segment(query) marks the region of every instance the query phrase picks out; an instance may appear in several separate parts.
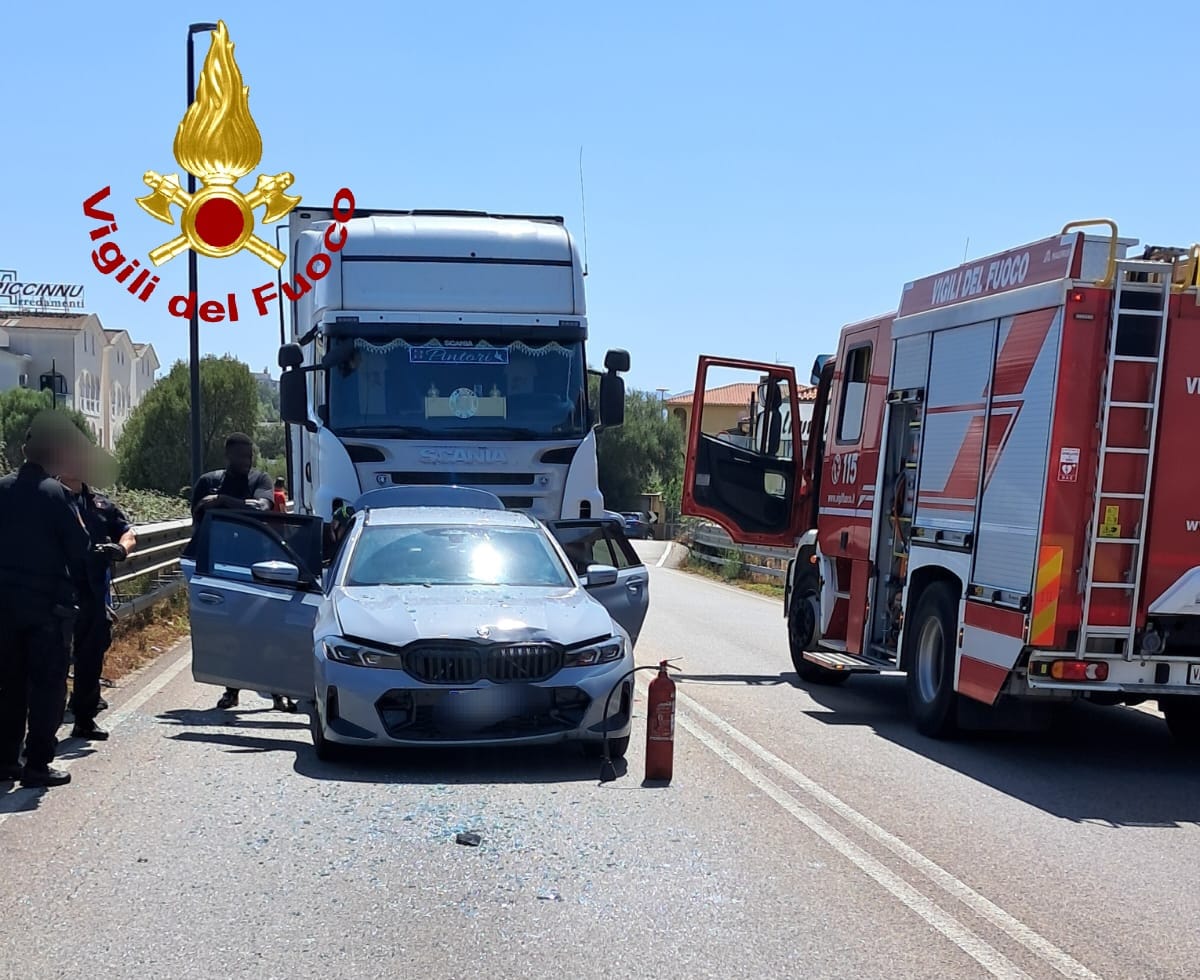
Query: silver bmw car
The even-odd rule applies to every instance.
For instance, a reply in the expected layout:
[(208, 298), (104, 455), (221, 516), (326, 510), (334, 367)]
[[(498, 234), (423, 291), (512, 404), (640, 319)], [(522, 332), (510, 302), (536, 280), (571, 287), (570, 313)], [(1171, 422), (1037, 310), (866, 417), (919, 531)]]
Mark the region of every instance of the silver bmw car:
[(372, 491), (362, 497), (329, 562), (322, 563), (323, 524), (312, 516), (212, 510), (196, 532), (189, 581), (194, 676), (197, 681), (283, 695), (309, 702), (313, 742), (320, 758), (334, 758), (353, 746), (533, 744), (575, 740), (598, 752), (606, 732), (614, 759), (628, 747), (631, 718), (633, 649), (648, 605), (648, 575), (617, 523), (605, 520), (543, 522), (507, 509), (491, 494), (459, 488), (396, 488)]

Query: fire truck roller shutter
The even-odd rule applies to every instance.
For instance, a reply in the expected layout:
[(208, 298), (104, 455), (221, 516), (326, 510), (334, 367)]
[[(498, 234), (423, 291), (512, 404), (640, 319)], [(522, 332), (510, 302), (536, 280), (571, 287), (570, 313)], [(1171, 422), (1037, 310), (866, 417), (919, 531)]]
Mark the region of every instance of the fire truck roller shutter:
[(979, 514), (979, 529), (972, 583), (1026, 595), (1032, 593), (1038, 554), (1038, 534), (1046, 482), (1062, 311), (1062, 307), (1027, 312), (1000, 320), (986, 432), (986, 449)]

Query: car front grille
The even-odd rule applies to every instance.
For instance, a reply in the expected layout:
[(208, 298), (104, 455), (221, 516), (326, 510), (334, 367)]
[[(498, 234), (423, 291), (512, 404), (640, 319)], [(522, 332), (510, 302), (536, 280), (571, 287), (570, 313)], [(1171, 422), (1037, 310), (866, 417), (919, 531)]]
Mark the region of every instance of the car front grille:
[(407, 672), (422, 682), (433, 684), (472, 684), (481, 679), (480, 659), (474, 651), (458, 650), (417, 649), (408, 653), (406, 657)]
[(421, 645), (407, 651), (405, 661), (408, 673), (418, 680), (428, 684), (469, 685), (485, 679), (498, 684), (511, 683), (534, 683), (546, 680), (562, 668), (564, 656), (562, 648), (548, 644), (522, 644), (469, 647)]
[(534, 644), (535, 645), (503, 646), (488, 650), (485, 655), (485, 677), (495, 683), (519, 682), (535, 682), (547, 679), (561, 669), (563, 664), (563, 652), (561, 648)]

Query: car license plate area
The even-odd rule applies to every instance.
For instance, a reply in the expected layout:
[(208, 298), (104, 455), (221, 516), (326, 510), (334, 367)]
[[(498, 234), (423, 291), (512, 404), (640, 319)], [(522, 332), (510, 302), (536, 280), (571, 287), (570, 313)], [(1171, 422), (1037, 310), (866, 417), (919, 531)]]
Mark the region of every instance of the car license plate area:
[(1188, 665), (1187, 683), (1190, 685), (1200, 685), (1200, 663), (1193, 663)]
[[(543, 735), (572, 730), (581, 723), (591, 699), (577, 687), (545, 688), (533, 685), (508, 684), (462, 689), (392, 691), (380, 699), (379, 707), (388, 734), (396, 738), (448, 742), (463, 740), (496, 740)], [(409, 709), (403, 715), (388, 709), (401, 702)]]

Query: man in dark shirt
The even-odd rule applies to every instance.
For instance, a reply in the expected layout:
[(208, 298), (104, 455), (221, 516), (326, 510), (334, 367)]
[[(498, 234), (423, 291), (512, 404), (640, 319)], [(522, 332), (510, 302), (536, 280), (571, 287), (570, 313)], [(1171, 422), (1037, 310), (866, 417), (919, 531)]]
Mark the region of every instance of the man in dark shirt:
[[(202, 474), (192, 491), (192, 506), (193, 520), (197, 526), (208, 509), (254, 509), (264, 511), (271, 509), (274, 498), (272, 482), (268, 474), (254, 469), (254, 448), (252, 440), (244, 433), (232, 433), (227, 437), (225, 447), (227, 468)], [(228, 687), (216, 705), (219, 709), (226, 710), (238, 705), (240, 691)], [(283, 699), (277, 695), (273, 699), (276, 708), (286, 707)]]
[(100, 686), (105, 654), (111, 644), (111, 597), (112, 563), (124, 560), (136, 546), (136, 535), (124, 512), (106, 496), (91, 489), (78, 474), (63, 472), (59, 478), (74, 495), (74, 502), (89, 534), (90, 548), (86, 561), (87, 581), (81, 596), (74, 634), (74, 681), (68, 706), (74, 717), (72, 736), (94, 741), (108, 739), (108, 733), (96, 725), (95, 718), (101, 708)]
[(273, 502), (273, 484), (268, 474), (254, 469), (254, 447), (250, 437), (241, 433), (232, 433), (226, 438), (225, 451), (227, 464), (225, 469), (212, 471), (202, 475), (193, 489), (191, 504), (194, 519), (198, 521), (203, 512), (210, 508), (228, 508), (269, 510)]
[[(64, 714), (69, 653), (77, 602), (76, 586), (86, 579), (85, 560), (89, 536), (65, 489), (50, 473), (72, 467), (86, 440), (63, 413), (48, 411), (35, 416), (26, 439), (24, 466), (0, 480), (0, 650), (0, 779), (20, 779), (26, 786), (56, 786), (70, 782), (70, 774), (51, 766), (57, 746), (57, 731)], [(18, 764), (22, 741), (25, 745), (25, 765)]]

